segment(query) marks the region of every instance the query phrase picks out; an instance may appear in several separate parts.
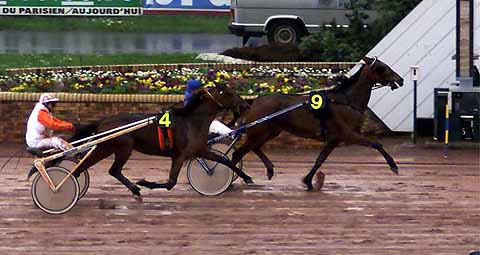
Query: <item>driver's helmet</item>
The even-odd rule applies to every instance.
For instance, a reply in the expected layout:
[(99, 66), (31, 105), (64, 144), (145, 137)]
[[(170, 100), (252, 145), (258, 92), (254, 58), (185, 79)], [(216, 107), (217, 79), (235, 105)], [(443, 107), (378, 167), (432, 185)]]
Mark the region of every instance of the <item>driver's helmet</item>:
[(58, 97), (56, 97), (56, 95), (52, 93), (44, 93), (40, 96), (39, 101), (39, 103), (45, 104), (51, 102), (55, 102), (59, 101)]
[(187, 83), (185, 92), (184, 97), (184, 105), (187, 105), (190, 101), (194, 94), (194, 91), (201, 88), (202, 86), (202, 84), (200, 80), (192, 79), (190, 80), (188, 80)]

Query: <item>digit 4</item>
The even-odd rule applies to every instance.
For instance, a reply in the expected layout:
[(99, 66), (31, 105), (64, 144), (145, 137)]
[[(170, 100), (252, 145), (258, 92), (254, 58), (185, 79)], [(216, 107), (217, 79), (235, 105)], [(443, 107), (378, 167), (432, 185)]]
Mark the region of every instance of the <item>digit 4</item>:
[(168, 111), (166, 111), (161, 117), (158, 122), (159, 126), (168, 128), (169, 127), (170, 127), (172, 123), (171, 120), (170, 112)]

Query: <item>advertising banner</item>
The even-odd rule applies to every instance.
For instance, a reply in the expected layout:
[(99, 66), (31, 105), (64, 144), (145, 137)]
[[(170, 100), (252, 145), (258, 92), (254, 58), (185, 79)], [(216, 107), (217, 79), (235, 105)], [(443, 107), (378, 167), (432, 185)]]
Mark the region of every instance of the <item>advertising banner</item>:
[(230, 0), (144, 0), (144, 6), (143, 4), (145, 14), (159, 13), (172, 12), (185, 12), (189, 13), (210, 12), (228, 13), (230, 9)]
[(143, 14), (141, 6), (143, 0), (75, 0), (44, 0), (40, 1), (36, 0), (0, 0), (0, 15), (39, 15), (62, 16), (134, 16)]

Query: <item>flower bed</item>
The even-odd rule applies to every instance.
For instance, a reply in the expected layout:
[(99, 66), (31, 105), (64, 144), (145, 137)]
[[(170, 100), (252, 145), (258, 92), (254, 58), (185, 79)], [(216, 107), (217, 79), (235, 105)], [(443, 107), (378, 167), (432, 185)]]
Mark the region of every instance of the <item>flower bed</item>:
[(228, 84), (236, 89), (241, 95), (259, 95), (275, 93), (282, 93), (286, 94), (302, 92), (333, 85), (331, 78), (344, 70), (304, 68), (273, 68), (260, 66), (240, 71), (212, 70), (205, 68), (184, 68), (173, 70), (138, 71), (132, 72), (82, 70), (73, 72), (57, 71), (49, 71), (45, 73), (14, 74), (7, 76), (0, 77), (0, 91), (7, 92), (41, 92), (92, 93), (117, 94), (182, 94), (185, 88), (186, 81), (191, 78), (201, 79), (204, 86), (209, 87), (219, 83)]

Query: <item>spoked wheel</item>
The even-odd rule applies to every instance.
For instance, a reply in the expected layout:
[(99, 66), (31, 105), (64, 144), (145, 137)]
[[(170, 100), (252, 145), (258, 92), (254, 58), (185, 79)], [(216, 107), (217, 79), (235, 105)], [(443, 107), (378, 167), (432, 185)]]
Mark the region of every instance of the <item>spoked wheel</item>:
[[(189, 182), (193, 189), (203, 195), (213, 196), (218, 195), (222, 193), (228, 189), (232, 182), (234, 177), (233, 171), (228, 167), (213, 161), (197, 158), (189, 162), (187, 166), (187, 178)], [(214, 152), (225, 157), (226, 157), (222, 152), (212, 149), (210, 150)]]
[[(80, 194), (79, 198), (82, 198), (87, 192), (89, 187), (90, 181), (90, 177), (88, 171), (89, 170), (84, 170), (77, 178), (78, 183), (79, 181), (80, 190)], [(80, 161), (79, 160), (75, 158), (68, 157), (54, 165), (56, 166), (64, 168), (69, 171), (72, 171), (75, 167)]]
[[(31, 188), (31, 192), (34, 203), (43, 211), (50, 214), (61, 214), (67, 212), (74, 207), (79, 198), (80, 190), (79, 184), (77, 180), (74, 176), (70, 176), (56, 192), (52, 191), (40, 174), (39, 174), (34, 177)], [(54, 185), (58, 185), (69, 173), (69, 171), (63, 168), (54, 166), (46, 169), (46, 170)]]
[[(225, 153), (227, 150), (229, 146), (229, 145), (222, 143), (216, 143), (211, 146), (211, 149)], [(228, 154), (226, 154), (227, 158), (230, 160), (232, 160), (233, 156), (233, 152), (234, 152), (236, 147), (234, 145), (233, 149), (230, 150)], [(243, 159), (239, 161), (236, 166), (241, 170), (243, 170)], [(235, 173), (233, 173), (234, 175), (233, 180), (232, 182), (236, 180), (238, 177), (239, 176)]]

